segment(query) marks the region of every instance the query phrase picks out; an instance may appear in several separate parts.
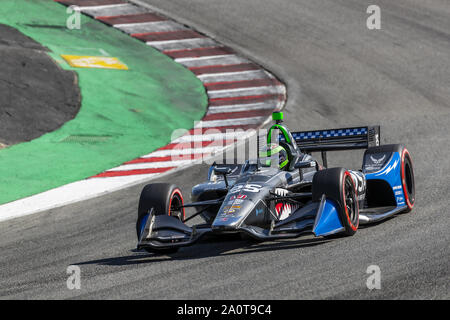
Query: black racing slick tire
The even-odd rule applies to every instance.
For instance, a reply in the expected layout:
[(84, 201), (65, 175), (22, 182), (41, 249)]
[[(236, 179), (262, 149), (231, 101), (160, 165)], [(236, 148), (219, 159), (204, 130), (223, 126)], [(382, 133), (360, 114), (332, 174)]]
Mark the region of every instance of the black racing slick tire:
[[(154, 215), (167, 215), (177, 217), (180, 221), (184, 221), (185, 217), (185, 213), (184, 208), (178, 208), (184, 204), (181, 191), (175, 184), (161, 183), (147, 184), (143, 189), (140, 196), (138, 211), (138, 218), (136, 224), (136, 229), (138, 240), (140, 235), (140, 229), (141, 221), (150, 210), (152, 207), (154, 210)], [(149, 248), (144, 248), (147, 252), (156, 253), (171, 253), (175, 252), (179, 249), (177, 248), (164, 249), (156, 250)]]
[(401, 155), (402, 163), (401, 171), (401, 175), (402, 185), (405, 197), (405, 201), (407, 206), (406, 212), (410, 212), (413, 208), (415, 203), (415, 187), (414, 172), (411, 157), (407, 149), (403, 148)]
[(356, 189), (353, 180), (349, 171), (343, 168), (331, 168), (329, 169), (321, 170), (316, 173), (313, 178), (312, 191), (312, 195), (313, 201), (320, 201), (324, 193), (326, 198), (335, 201), (339, 207), (338, 211), (340, 220), (344, 228), (343, 234), (349, 236), (354, 235), (358, 229), (359, 223), (359, 209)]

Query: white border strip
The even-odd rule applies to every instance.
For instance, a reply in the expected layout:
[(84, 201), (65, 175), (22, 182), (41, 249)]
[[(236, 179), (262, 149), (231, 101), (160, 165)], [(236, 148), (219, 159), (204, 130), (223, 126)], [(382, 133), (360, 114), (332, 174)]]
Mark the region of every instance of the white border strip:
[[(94, 198), (174, 173), (205, 161), (211, 161), (214, 157), (242, 144), (256, 132), (254, 130), (234, 133), (214, 133), (203, 135), (196, 135), (195, 129), (193, 135), (186, 135), (174, 140), (170, 143), (223, 140), (237, 138), (238, 142), (229, 144), (225, 146), (208, 146), (200, 148), (194, 148), (159, 150), (143, 156), (140, 158), (148, 158), (175, 155), (196, 154), (210, 154), (209, 156), (193, 160), (187, 160), (164, 162), (155, 162), (131, 164), (126, 164), (107, 170), (106, 172), (141, 169), (171, 167), (177, 167), (162, 173), (156, 173), (115, 177), (93, 178), (78, 181), (28, 197), (11, 202), (0, 206), (0, 221), (29, 215)], [(236, 55), (224, 55), (207, 57), (178, 59), (174, 60), (186, 66), (199, 66), (213, 64), (222, 64), (245, 63), (251, 61)], [(262, 103), (209, 107), (208, 114), (250, 110), (269, 109), (271, 105), (276, 104), (275, 110), (281, 110), (285, 102), (285, 99), (278, 101), (266, 101)], [(245, 118), (203, 121), (196, 125), (204, 128), (237, 125), (255, 124), (261, 127), (270, 122), (270, 117), (251, 117)], [(237, 79), (241, 76), (247, 77), (246, 73), (255, 71), (246, 71), (207, 75), (206, 73), (197, 77), (201, 80), (227, 80), (226, 76), (231, 75), (229, 79)], [(267, 87), (247, 88), (240, 90), (220, 90), (212, 91), (213, 95), (227, 95), (231, 92), (241, 92), (267, 89)], [(81, 9), (99, 9), (107, 7), (120, 7), (128, 4), (114, 4), (110, 5), (83, 7)], [(136, 0), (130, 2), (145, 8), (150, 8), (154, 11), (158, 11), (151, 6)], [(277, 93), (284, 94), (286, 89), (283, 85), (272, 87), (271, 91), (275, 89)], [(261, 70), (256, 70), (255, 74), (260, 74), (262, 70), (267, 77), (274, 78), (269, 72), (261, 68)], [(115, 25), (116, 29), (125, 31), (129, 24)]]

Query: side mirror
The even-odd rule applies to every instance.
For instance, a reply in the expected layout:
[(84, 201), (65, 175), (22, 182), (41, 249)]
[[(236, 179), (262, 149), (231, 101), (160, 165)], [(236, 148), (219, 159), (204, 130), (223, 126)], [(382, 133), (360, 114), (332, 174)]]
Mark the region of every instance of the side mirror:
[(316, 167), (316, 161), (303, 161), (301, 162), (297, 162), (294, 166), (294, 168), (298, 169), (302, 169), (307, 168)]
[(224, 175), (230, 174), (232, 171), (233, 170), (229, 167), (215, 167), (214, 170), (217, 173)]
[(233, 173), (232, 172), (233, 170), (229, 167), (215, 167), (214, 170), (214, 172), (218, 173), (223, 175), (226, 187), (227, 189), (229, 185), (228, 186), (227, 174)]

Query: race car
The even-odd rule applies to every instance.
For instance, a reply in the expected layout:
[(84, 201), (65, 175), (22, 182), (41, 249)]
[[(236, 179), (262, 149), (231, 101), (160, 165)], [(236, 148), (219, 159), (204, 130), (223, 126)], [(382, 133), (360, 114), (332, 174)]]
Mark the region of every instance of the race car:
[[(350, 236), (355, 234), (359, 225), (378, 222), (397, 213), (412, 211), (415, 201), (415, 187), (413, 166), (410, 154), (404, 146), (398, 144), (380, 145), (380, 126), (373, 126), (292, 132), (283, 124), (283, 113), (277, 111), (271, 116), (275, 122), (268, 131), (267, 142), (262, 149), (259, 145), (258, 158), (239, 164), (214, 164), (210, 167), (206, 181), (193, 187), (191, 196), (194, 202), (185, 204), (181, 190), (172, 183), (155, 183), (146, 185), (141, 192), (136, 227), (138, 241), (137, 248), (154, 253), (173, 253), (181, 247), (194, 244), (206, 235), (223, 235), (240, 233), (260, 241), (293, 238), (308, 234), (320, 237)], [(351, 170), (339, 167), (327, 168), (327, 151), (366, 149), (363, 157), (361, 170)], [(204, 223), (191, 226), (185, 223), (196, 216), (203, 217)], [(197, 211), (189, 217), (184, 216), (187, 207), (194, 207)], [(312, 156), (312, 152), (322, 152), (322, 164)]]

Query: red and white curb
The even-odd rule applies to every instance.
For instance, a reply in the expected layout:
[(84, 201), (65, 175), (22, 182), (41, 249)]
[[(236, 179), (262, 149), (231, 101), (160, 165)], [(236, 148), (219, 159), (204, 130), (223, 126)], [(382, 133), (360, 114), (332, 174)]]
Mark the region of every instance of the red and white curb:
[[(286, 87), (268, 72), (251, 61), (239, 55), (231, 48), (223, 45), (212, 39), (145, 7), (123, 0), (53, 0), (67, 6), (76, 5), (81, 12), (134, 37), (167, 55), (190, 70), (202, 81), (208, 96), (209, 103), (207, 112), (200, 122), (186, 134), (157, 150), (87, 179), (70, 184), (0, 206), (0, 221), (31, 214), (91, 198), (149, 180), (182, 169), (218, 154), (231, 147), (239, 140), (248, 138), (249, 134), (236, 134), (232, 139), (225, 131), (232, 129), (258, 129), (269, 121), (271, 113), (282, 108), (286, 99)], [(182, 155), (182, 161), (173, 159)]]

